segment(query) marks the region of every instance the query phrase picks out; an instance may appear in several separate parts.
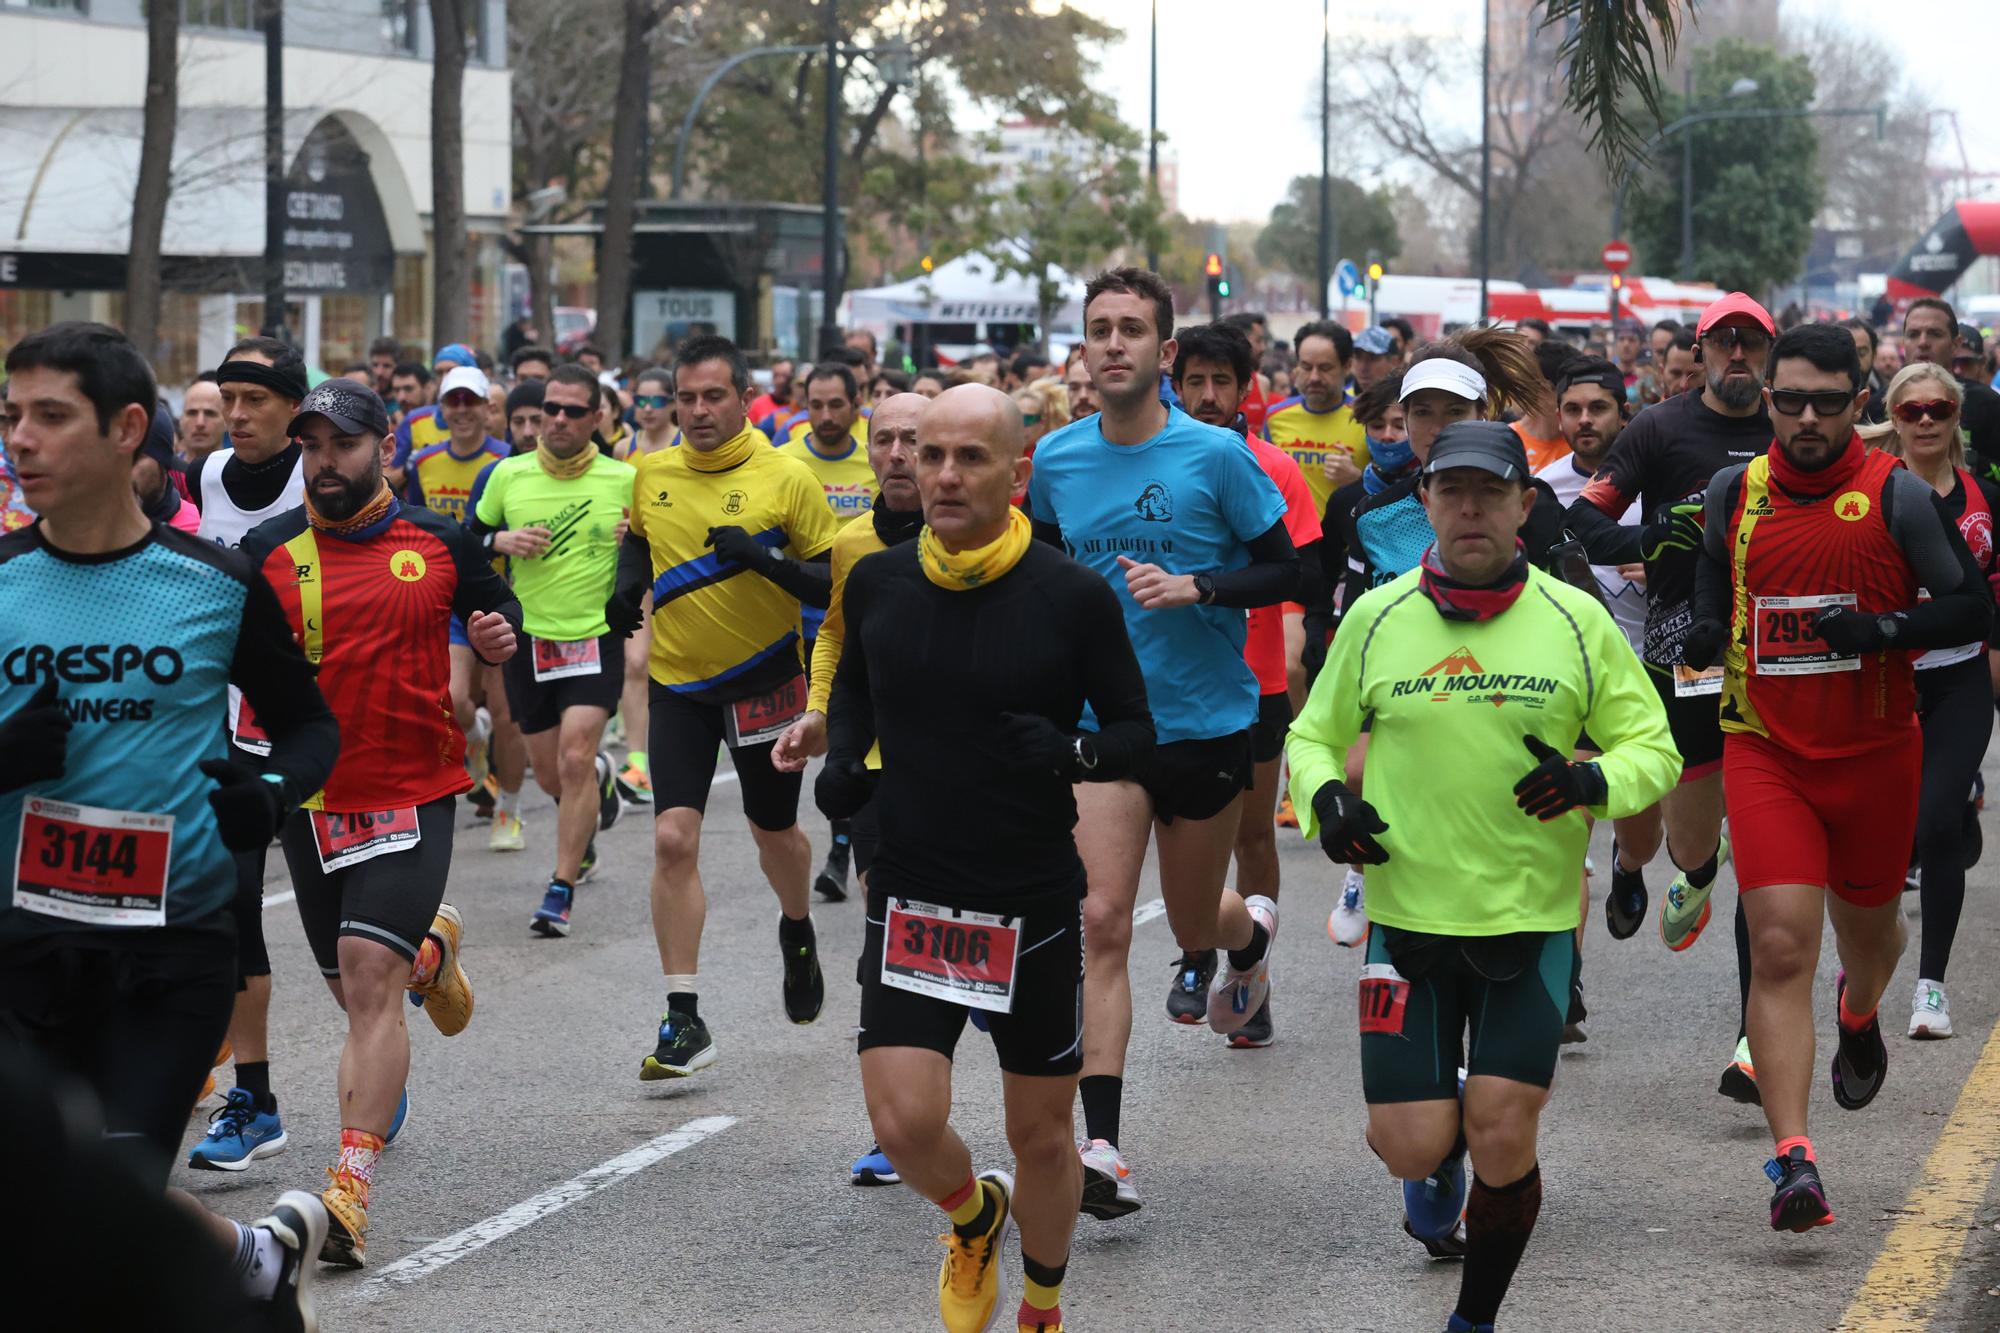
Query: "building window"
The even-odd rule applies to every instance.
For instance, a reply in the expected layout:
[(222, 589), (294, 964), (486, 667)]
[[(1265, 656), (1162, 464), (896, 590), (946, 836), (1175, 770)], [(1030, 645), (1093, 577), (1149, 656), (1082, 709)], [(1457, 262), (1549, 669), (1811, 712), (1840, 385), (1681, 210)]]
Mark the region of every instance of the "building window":
[(261, 9), (260, 0), (181, 0), (183, 22), (186, 26), (241, 31), (257, 31)]
[(414, 55), (419, 51), (420, 11), (418, 0), (381, 0), (383, 41), (390, 50)]

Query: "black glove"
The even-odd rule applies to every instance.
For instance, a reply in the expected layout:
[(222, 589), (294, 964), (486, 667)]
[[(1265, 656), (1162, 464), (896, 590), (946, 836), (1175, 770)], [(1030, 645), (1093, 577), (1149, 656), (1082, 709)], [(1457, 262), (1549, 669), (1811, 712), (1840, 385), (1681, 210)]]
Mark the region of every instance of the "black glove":
[(814, 793), (816, 805), (828, 819), (850, 819), (867, 804), (875, 793), (876, 775), (859, 759), (830, 756), (817, 776)]
[(1702, 618), (1693, 622), (1681, 641), (1682, 659), (1685, 665), (1697, 671), (1705, 671), (1714, 664), (1724, 645), (1728, 631), (1722, 623), (1712, 619)]
[(0, 724), (0, 755), (8, 756), (8, 762), (0, 770), (0, 794), (37, 783), (58, 780), (65, 774), (67, 742), (71, 722), (59, 699), (57, 680), (52, 672), (24, 706)]
[(644, 622), (642, 605), (645, 589), (641, 587), (633, 589), (630, 593), (615, 591), (605, 605), (604, 612), (608, 632), (625, 639), (640, 629)]
[(219, 784), (207, 797), (214, 810), (222, 842), (232, 852), (253, 852), (268, 847), (286, 810), (280, 784), (267, 780), (257, 768), (234, 759), (211, 759), (200, 762), (199, 770)]
[(1540, 762), (1513, 787), (1518, 807), (1546, 823), (1574, 808), (1601, 805), (1606, 799), (1607, 785), (1599, 767), (1595, 762), (1573, 762), (1531, 733), (1523, 738), (1525, 748)]
[(1328, 650), (1328, 636), (1332, 626), (1330, 617), (1314, 613), (1305, 615), (1303, 622), (1304, 640), (1301, 652), (1301, 663), (1309, 683), (1313, 680), (1324, 665)]
[(1890, 646), (1892, 640), (1882, 624), (1884, 620), (1893, 621), (1900, 630), (1901, 615), (1893, 614), (1884, 616), (1859, 612), (1852, 608), (1836, 605), (1822, 608), (1814, 618), (1813, 633), (1833, 650), (1843, 654), (1859, 654), (1880, 651)]
[(1037, 714), (1004, 712), (1000, 714), (1002, 744), (1006, 751), (1005, 765), (1010, 774), (1052, 773), (1073, 781), (1078, 767), (1075, 738), (1047, 718)]
[(1649, 562), (1658, 560), (1664, 551), (1673, 550), (1693, 551), (1700, 547), (1703, 537), (1703, 528), (1699, 517), (1704, 507), (1700, 501), (1690, 501), (1668, 507), (1651, 522), (1641, 527), (1640, 536), (1642, 558)]
[(1389, 828), (1372, 806), (1338, 780), (1324, 783), (1313, 796), (1311, 804), (1319, 825), (1319, 842), (1326, 855), (1337, 864), (1385, 864), (1390, 855), (1374, 837)]
[(759, 542), (739, 526), (710, 527), (705, 543), (716, 551), (718, 555), (766, 577), (781, 558), (775, 551)]

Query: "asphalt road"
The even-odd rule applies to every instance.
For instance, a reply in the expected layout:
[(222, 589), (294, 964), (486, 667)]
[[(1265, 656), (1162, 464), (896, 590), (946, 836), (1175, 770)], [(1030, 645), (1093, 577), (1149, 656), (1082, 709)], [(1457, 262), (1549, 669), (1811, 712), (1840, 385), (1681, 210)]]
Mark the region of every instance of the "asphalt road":
[[(722, 1058), (693, 1080), (643, 1084), (636, 1077), (665, 1000), (647, 911), (648, 818), (632, 813), (599, 841), (602, 869), (579, 893), (574, 935), (550, 942), (527, 930), (550, 861), (554, 811), (530, 789), (526, 854), (487, 853), (484, 825), (463, 818), (448, 899), (463, 909), (478, 1010), (467, 1032), (445, 1041), (413, 1009), (412, 1121), (377, 1173), (367, 1271), (320, 1273), (323, 1327), (424, 1332), (466, 1329), (935, 1330), (938, 1209), (900, 1188), (851, 1189), (846, 1165), (869, 1141), (852, 1041), (860, 901), (815, 908), (830, 994), (820, 1023), (798, 1029), (781, 1012), (775, 902), (762, 880), (732, 782), (715, 787), (702, 859), (710, 899), (701, 1000)], [(1914, 942), (1884, 1004), (1892, 1069), (1881, 1097), (1861, 1114), (1838, 1110), (1823, 1079), (1813, 1091), (1814, 1136), (1838, 1222), (1801, 1238), (1769, 1231), (1762, 1116), (1715, 1094), (1737, 1027), (1728, 872), (1709, 933), (1684, 955), (1669, 954), (1650, 921), (1633, 941), (1613, 942), (1593, 913), (1584, 954), (1590, 1042), (1566, 1049), (1541, 1139), (1546, 1203), (1501, 1321), (1504, 1329), (1585, 1330), (2000, 1328), (2000, 1209), (1992, 1192), (2000, 1080), (1977, 1074), (2000, 1003), (2000, 913), (1991, 858), (1974, 872), (1950, 981), (1957, 1040), (1919, 1045), (1901, 1037), (1915, 975)], [(1137, 926), (1131, 967), (1137, 1008), (1122, 1133), (1145, 1208), (1116, 1223), (1081, 1219), (1063, 1302), (1071, 1330), (1438, 1330), (1452, 1305), (1459, 1275), (1401, 1234), (1399, 1191), (1364, 1146), (1352, 989), (1360, 961), (1323, 932), (1338, 880), (1317, 850), (1284, 836), (1274, 1047), (1234, 1052), (1206, 1030), (1169, 1025), (1162, 1007), (1176, 949), (1160, 916)], [(177, 1171), (174, 1179), (223, 1212), (250, 1219), (282, 1188), (320, 1188), (339, 1139), (334, 1083), (344, 1021), (320, 983), (289, 901), (265, 913), (276, 979), (272, 1072), (292, 1146), (237, 1176)], [(969, 1029), (957, 1068), (955, 1121), (981, 1165), (1007, 1165), (991, 1047)], [(1829, 1056), (1834, 966), (1830, 935), (1820, 969), (1821, 1063)], [(1657, 905), (1668, 877), (1663, 856), (1648, 875)], [(288, 889), (277, 855), (267, 895)], [(824, 822), (806, 813), (816, 848), (825, 846)], [(1149, 870), (1140, 911), (1159, 891)]]

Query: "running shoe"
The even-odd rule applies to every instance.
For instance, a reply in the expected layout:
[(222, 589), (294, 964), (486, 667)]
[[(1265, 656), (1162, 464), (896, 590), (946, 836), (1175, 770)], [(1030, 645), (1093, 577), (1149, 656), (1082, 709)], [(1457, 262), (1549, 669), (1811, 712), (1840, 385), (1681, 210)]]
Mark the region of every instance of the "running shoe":
[(784, 961), (783, 1002), (788, 1017), (794, 1024), (807, 1025), (816, 1021), (823, 1007), (825, 986), (816, 951), (816, 936), (810, 933), (802, 942), (795, 944), (786, 942), (781, 924), (780, 945)]
[(1327, 932), (1334, 943), (1343, 947), (1356, 947), (1366, 942), (1370, 927), (1365, 908), (1365, 886), (1363, 873), (1350, 867), (1346, 872), (1341, 897), (1328, 919)]
[(483, 780), (475, 781), (474, 787), (464, 796), (468, 803), (472, 806), (474, 817), (482, 820), (491, 818), (495, 811), (499, 787), (497, 779), (489, 769)]
[(1587, 1042), (1589, 1038), (1582, 1025), (1588, 1018), (1580, 979), (1573, 982), (1563, 1031), (1560, 1038), (1560, 1044), (1576, 1044)]
[[(847, 837), (837, 836), (829, 846), (824, 865), (813, 885), (814, 892), (823, 900), (829, 902), (844, 902), (848, 896), (847, 885), (851, 860), (851, 842)], [(848, 821), (839, 821), (843, 826)]]
[(1259, 1049), (1270, 1046), (1274, 1040), (1274, 1030), (1268, 992), (1265, 1001), (1252, 1018), (1228, 1038), (1228, 1044), (1235, 1049)]
[(1774, 1157), (1765, 1164), (1764, 1171), (1775, 1187), (1770, 1206), (1771, 1229), (1799, 1233), (1836, 1221), (1814, 1161), (1805, 1145), (1794, 1145), (1782, 1160)]
[(1916, 984), (1912, 1013), (1907, 1036), (1919, 1040), (1949, 1039), (1954, 1035), (1947, 997), (1943, 983), (1920, 979)]
[(476, 788), (483, 785), (491, 771), (490, 760), (490, 742), (493, 728), (490, 712), (483, 706), (476, 710), (474, 727), (466, 737), (466, 754), (465, 765)]
[(1024, 1303), (1017, 1315), (1017, 1333), (1065, 1333), (1060, 1307), (1047, 1311), (1036, 1311)]
[(423, 1000), (423, 1008), (441, 1035), (450, 1037), (462, 1032), (469, 1022), (474, 1006), (474, 994), (459, 958), (464, 927), (461, 914), (452, 904), (440, 904), (428, 934), (439, 941), (440, 959), (437, 971), (429, 983), (411, 990)]
[(1642, 870), (1625, 870), (1617, 859), (1617, 847), (1614, 840), (1612, 852), (1612, 876), (1604, 907), (1607, 929), (1614, 938), (1624, 940), (1635, 935), (1643, 923), (1649, 903), (1649, 897)]
[(1463, 1254), (1462, 1239), (1454, 1246), (1453, 1235), (1460, 1230), (1469, 1190), (1469, 1176), (1465, 1151), (1461, 1146), (1445, 1158), (1431, 1175), (1421, 1180), (1402, 1182), (1405, 1232), (1430, 1248), (1433, 1257), (1444, 1257), (1437, 1247), (1443, 1246), (1451, 1254)]
[(397, 1139), (407, 1123), (411, 1101), (405, 1086), (388, 1132), (384, 1137), (384, 1149), (392, 1145)]
[(984, 1333), (992, 1328), (1007, 1300), (1004, 1248), (1013, 1223), (1011, 1211), (1013, 1180), (1007, 1172), (995, 1170), (980, 1174), (977, 1187), (984, 1191), (990, 1183), (999, 1193), (992, 1227), (985, 1235), (967, 1241), (953, 1227), (938, 1238), (947, 1248), (938, 1279), (939, 1311), (947, 1333)]
[(1218, 971), (1210, 986), (1207, 1016), (1211, 1029), (1228, 1036), (1242, 1027), (1263, 1005), (1269, 993), (1271, 964), (1278, 925), (1278, 904), (1266, 895), (1250, 895), (1245, 904), (1254, 922), (1263, 926), (1266, 933), (1266, 946), (1261, 956), (1247, 968), (1239, 970), (1230, 962), (1226, 950), (1218, 953)]
[(253, 1230), (267, 1230), (278, 1242), (282, 1250), (276, 1290), (271, 1298), (276, 1328), (314, 1333), (319, 1329), (311, 1286), (316, 1271), (313, 1260), (323, 1251), (329, 1228), (329, 1213), (320, 1199), (303, 1190), (288, 1190), (279, 1196), (268, 1215), (251, 1225)]
[(187, 1164), (191, 1169), (236, 1172), (245, 1171), (254, 1160), (282, 1152), (287, 1147), (288, 1138), (277, 1112), (262, 1112), (257, 1109), (255, 1096), (241, 1087), (229, 1091), (223, 1106), (210, 1114), (210, 1126), (205, 1135), (191, 1150)]
[(634, 763), (628, 763), (616, 778), (619, 797), (627, 806), (642, 807), (652, 803), (653, 793), (649, 772)]
[(1436, 1260), (1463, 1259), (1466, 1253), (1467, 1244), (1465, 1228), (1462, 1220), (1457, 1223), (1450, 1232), (1440, 1237), (1430, 1238), (1418, 1235), (1406, 1217), (1402, 1225), (1404, 1231), (1422, 1244), (1430, 1258)]
[(715, 1063), (716, 1048), (708, 1029), (700, 1018), (669, 1010), (663, 1017), (659, 1027), (656, 1051), (642, 1060), (641, 1081), (655, 1081), (670, 1078), (686, 1077)]
[(1132, 1180), (1132, 1172), (1115, 1146), (1100, 1138), (1078, 1144), (1084, 1180), (1079, 1211), (1100, 1220), (1110, 1220), (1137, 1211), (1142, 1205)]
[(900, 1175), (878, 1144), (871, 1144), (870, 1150), (854, 1161), (851, 1167), (850, 1184), (867, 1187), (900, 1184)]
[(1274, 817), (1275, 826), (1282, 828), (1299, 828), (1299, 822), (1289, 794), (1284, 794), (1281, 798)]
[(1444, 1333), (1495, 1333), (1495, 1326), (1492, 1322), (1478, 1324), (1474, 1324), (1454, 1311), (1448, 1318)]
[(1731, 1061), (1722, 1074), (1718, 1089), (1719, 1093), (1741, 1104), (1761, 1105), (1761, 1097), (1756, 1078), (1747, 1037), (1740, 1037)]
[(581, 885), (593, 877), (598, 866), (598, 858), (593, 837), (588, 843), (580, 860), (576, 884)]
[[(1844, 1109), (1857, 1110), (1867, 1106), (1878, 1093), (1886, 1074), (1887, 1053), (1880, 1026), (1879, 1014), (1870, 1017), (1866, 1026), (1858, 1032), (1851, 1032), (1836, 1020), (1837, 1047), (1831, 1066), (1832, 1085), (1836, 1102)], [(1837, 982), (1837, 997), (1844, 996), (1845, 975), (1842, 971)]]
[(352, 1180), (334, 1168), (326, 1168), (331, 1184), (318, 1196), (330, 1221), (318, 1256), (322, 1262), (339, 1267), (360, 1268), (366, 1265), (365, 1249), (367, 1213)]
[(1716, 872), (1707, 885), (1697, 888), (1689, 883), (1686, 872), (1679, 873), (1669, 887), (1660, 917), (1661, 938), (1669, 949), (1677, 952), (1687, 949), (1698, 939), (1711, 917), (1711, 895), (1720, 878), (1722, 868), (1729, 860), (1729, 841), (1726, 834), (1719, 837), (1715, 856)]
[(1914, 863), (1907, 868), (1902, 893), (1918, 892), (1921, 888), (1921, 866)]
[(1209, 988), (1216, 969), (1216, 951), (1211, 949), (1193, 952), (1183, 951), (1175, 965), (1175, 974), (1168, 993), (1166, 1004), (1168, 1015), (1173, 1022), (1186, 1025), (1200, 1024), (1206, 1020)]
[(617, 772), (609, 755), (601, 749), (596, 756), (595, 763), (600, 795), (598, 831), (608, 831), (617, 823), (625, 808), (618, 792), (616, 778)]
[(569, 936), (571, 928), (571, 914), (575, 894), (574, 887), (552, 880), (547, 888), (542, 903), (531, 919), (531, 930), (545, 937), (553, 938)]
[(519, 852), (525, 847), (524, 826), (518, 814), (494, 811), (488, 841), (489, 852)]

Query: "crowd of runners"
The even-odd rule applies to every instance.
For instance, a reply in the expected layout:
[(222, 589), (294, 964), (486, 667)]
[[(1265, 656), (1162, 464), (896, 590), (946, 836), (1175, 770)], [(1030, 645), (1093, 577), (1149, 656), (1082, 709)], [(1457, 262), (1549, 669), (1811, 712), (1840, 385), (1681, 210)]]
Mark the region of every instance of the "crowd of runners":
[[(1234, 1047), (1272, 1045), (1281, 836), (1325, 851), (1334, 973), (1354, 978), (1366, 1135), (1424, 1252), (1463, 1265), (1448, 1331), (1492, 1329), (1543, 1204), (1538, 1135), (1563, 1043), (1587, 1040), (1582, 956), (1593, 897), (1618, 940), (1655, 921), (1668, 950), (1694, 946), (1730, 866), (1742, 1023), (1718, 1092), (1760, 1106), (1771, 1130), (1769, 1227), (1796, 1233), (1833, 1222), (1840, 1168), (1816, 1155), (1806, 1109), (1822, 1058), (1840, 1108), (1866, 1108), (1892, 1063), (1880, 1006), (1906, 945), (1901, 894), (1920, 893), (1923, 927), (1909, 1038), (1953, 1036), (1945, 973), (1978, 835), (1979, 770), (1993, 722), (1995, 398), (1945, 301), (1909, 306), (1892, 375), (1866, 321), (1784, 328), (1744, 293), (1717, 300), (1691, 329), (1625, 330), (1599, 355), (1537, 328), (1475, 328), (1424, 341), (1405, 324), (1306, 323), (1281, 355), (1260, 316), (1182, 326), (1156, 273), (1113, 267), (1087, 285), (1083, 338), (1064, 366), (1033, 356), (913, 373), (881, 367), (873, 336), (759, 382), (732, 342), (700, 335), (628, 378), (524, 346), (503, 370), (462, 344), (413, 363), (392, 340), (342, 377), (322, 378), (284, 341), (246, 337), (169, 412), (148, 363), (114, 328), (60, 323), (6, 351), (0, 590), (0, 1074), (24, 1089), (64, 1076), (92, 1090), (103, 1139), (77, 1156), (160, 1211), (159, 1281), (191, 1303), (245, 1300), (275, 1327), (315, 1327), (315, 1269), (366, 1265), (372, 1191), (410, 1114), (408, 1004), (450, 1038), (474, 1021), (477, 953), (451, 891), (452, 847), (469, 806), (493, 850), (549, 866), (544, 887), (477, 933), (589, 938), (597, 834), (651, 806), (650, 908), (661, 973), (658, 1029), (631, 1034), (638, 1080), (702, 1077), (731, 1039), (702, 1009), (732, 970), (702, 971), (704, 816), (725, 751), (776, 912), (785, 1018), (813, 1024), (827, 1001), (813, 907), (862, 896), (858, 1071), (875, 1141), (826, 1145), (859, 1185), (903, 1185), (945, 1214), (936, 1302), (944, 1329), (1059, 1333), (1074, 1227), (1141, 1209), (1140, 1169), (1119, 1146), (1134, 1023), (1204, 1024)], [(173, 1167), (298, 1177), (274, 1086), (262, 889), (275, 844), (344, 1039), (324, 1186), (285, 1189), (261, 1219), (230, 1221), (167, 1183)], [(953, 1056), (969, 1019), (994, 1044), (1011, 1163), (977, 1163), (951, 1123)], [(1164, 991), (1135, 999), (1127, 963), (1141, 875), (1151, 854), (1179, 957)], [(1812, 982), (1828, 922), (1841, 964), (1828, 1043), (1817, 1040)], [(817, 851), (798, 821), (807, 777), (832, 837)], [(519, 797), (529, 776), (556, 805), (547, 827), (524, 824)], [(189, 1149), (190, 1112), (222, 1074), (226, 1096)], [(1593, 820), (1614, 826), (1609, 865), (1588, 858)], [(1663, 848), (1674, 876), (1655, 901), (1644, 875)]]

